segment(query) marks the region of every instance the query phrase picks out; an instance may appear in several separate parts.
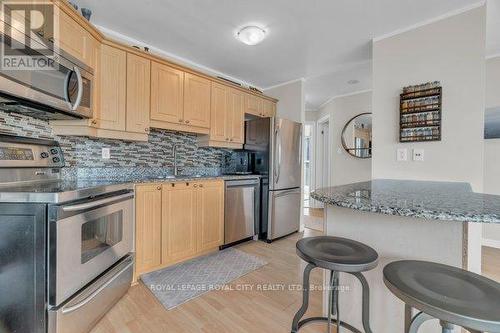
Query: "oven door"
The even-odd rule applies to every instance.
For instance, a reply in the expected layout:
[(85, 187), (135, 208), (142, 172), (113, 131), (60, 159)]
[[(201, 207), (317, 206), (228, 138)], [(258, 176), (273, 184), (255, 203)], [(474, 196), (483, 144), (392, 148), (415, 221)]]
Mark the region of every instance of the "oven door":
[(49, 305), (58, 306), (67, 299), (104, 272), (115, 263), (130, 252), (133, 252), (133, 200), (134, 196), (133, 192), (121, 192), (114, 195), (104, 196), (62, 206), (55, 206), (51, 207), (49, 227), (49, 253), (48, 257), (49, 273)]

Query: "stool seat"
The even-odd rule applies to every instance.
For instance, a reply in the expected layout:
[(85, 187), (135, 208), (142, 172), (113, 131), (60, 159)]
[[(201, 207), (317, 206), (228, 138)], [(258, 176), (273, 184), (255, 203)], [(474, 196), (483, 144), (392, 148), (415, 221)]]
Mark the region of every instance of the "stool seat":
[(404, 260), (391, 263), (386, 266), (383, 271), (385, 284), (394, 294), (408, 305), (417, 309), (435, 318), (467, 328), (483, 332), (500, 332), (500, 284), (483, 276), (458, 268), (436, 263), (421, 261)]
[(310, 237), (299, 240), (296, 244), (297, 253), (302, 259), (319, 267), (333, 271), (350, 273), (370, 270), (377, 266), (378, 262), (378, 254), (374, 249), (362, 243), (352, 240), (340, 237), (322, 236)]

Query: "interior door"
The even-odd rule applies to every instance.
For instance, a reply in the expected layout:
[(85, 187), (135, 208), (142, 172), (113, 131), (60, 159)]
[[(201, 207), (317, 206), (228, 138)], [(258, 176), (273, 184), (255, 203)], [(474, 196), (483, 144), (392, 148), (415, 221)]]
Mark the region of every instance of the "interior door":
[(279, 191), (270, 191), (270, 227), (268, 230), (268, 239), (275, 239), (289, 234), (299, 230), (300, 224), (301, 191), (299, 187), (295, 189)]
[(280, 190), (301, 187), (301, 159), (302, 153), (301, 149), (302, 131), (302, 124), (288, 120), (279, 118), (275, 118), (274, 125), (274, 132), (272, 146), (272, 168), (271, 173), (272, 181), (270, 186), (271, 190)]
[(176, 69), (153, 61), (151, 65), (151, 119), (154, 120), (178, 124), (184, 123), (183, 115), (184, 103), (184, 72)]

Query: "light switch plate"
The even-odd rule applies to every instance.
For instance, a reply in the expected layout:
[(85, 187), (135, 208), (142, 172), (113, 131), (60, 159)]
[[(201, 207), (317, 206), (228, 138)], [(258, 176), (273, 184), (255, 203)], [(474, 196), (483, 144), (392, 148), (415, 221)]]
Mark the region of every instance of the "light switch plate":
[(397, 161), (407, 161), (408, 159), (408, 152), (406, 148), (400, 148), (398, 149), (397, 150)]
[(110, 148), (102, 148), (102, 159), (110, 159), (111, 157)]
[(424, 161), (424, 150), (422, 149), (413, 149), (413, 161)]

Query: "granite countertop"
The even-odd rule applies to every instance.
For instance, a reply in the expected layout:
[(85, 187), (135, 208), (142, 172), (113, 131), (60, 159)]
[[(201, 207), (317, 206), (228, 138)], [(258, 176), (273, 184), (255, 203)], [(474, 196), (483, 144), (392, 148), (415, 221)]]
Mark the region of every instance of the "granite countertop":
[(319, 189), (311, 193), (311, 197), (326, 204), (368, 212), (425, 219), (485, 223), (500, 223), (500, 196), (472, 192), (470, 184), (464, 183), (415, 181), (401, 180), (378, 179), (371, 181)]

